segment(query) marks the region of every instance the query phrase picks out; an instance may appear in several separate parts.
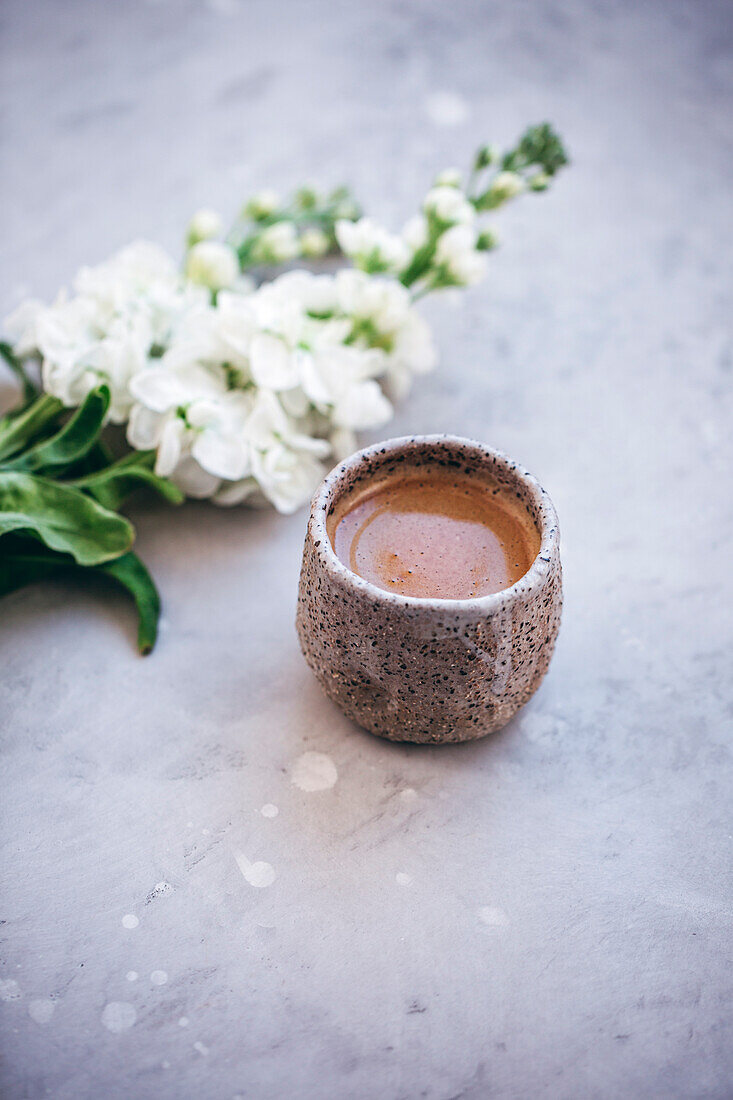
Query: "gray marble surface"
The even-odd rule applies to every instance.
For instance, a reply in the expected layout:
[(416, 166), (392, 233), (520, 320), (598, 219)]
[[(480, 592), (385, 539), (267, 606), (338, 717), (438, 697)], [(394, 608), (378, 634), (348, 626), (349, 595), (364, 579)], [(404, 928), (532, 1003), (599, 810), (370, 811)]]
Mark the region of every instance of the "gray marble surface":
[[(78, 267), (143, 234), (174, 248), (189, 212), (205, 202), (231, 213), (253, 188), (350, 180), (372, 213), (394, 222), (410, 214), (436, 168), (465, 161), (479, 139), (511, 140), (527, 121), (551, 118), (566, 136), (575, 162), (551, 194), (507, 210), (489, 280), (454, 304), (429, 305), (443, 361), (402, 406), (389, 433), (447, 430), (478, 437), (513, 454), (541, 478), (556, 502), (563, 527), (567, 601), (552, 671), (534, 701), (497, 737), (464, 747), (418, 749), (379, 742), (351, 725), (320, 694), (299, 653), (292, 622), (305, 517), (140, 506), (138, 547), (159, 581), (165, 603), (164, 633), (152, 658), (136, 657), (131, 612), (108, 592), (46, 583), (0, 604), (0, 728), (2, 732), (1, 1092), (5, 1098), (442, 1099), (457, 1098), (722, 1098), (733, 1092), (731, 949), (731, 336), (733, 12), (729, 4), (660, 0), (606, 3), (351, 2), (5, 2), (0, 13), (3, 126), (1, 306), (8, 309), (26, 292), (50, 296)], [(294, 783), (304, 752), (325, 753), (338, 771), (334, 786), (309, 792)]]

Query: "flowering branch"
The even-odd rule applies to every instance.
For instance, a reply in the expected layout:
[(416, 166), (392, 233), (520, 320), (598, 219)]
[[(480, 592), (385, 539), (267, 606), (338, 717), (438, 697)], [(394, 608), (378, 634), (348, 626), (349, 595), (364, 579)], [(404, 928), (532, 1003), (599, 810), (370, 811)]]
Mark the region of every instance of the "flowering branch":
[(335, 226), (340, 221), (356, 221), (362, 212), (347, 187), (339, 187), (324, 197), (311, 187), (302, 187), (284, 204), (275, 191), (261, 191), (245, 204), (236, 223), (222, 242), (223, 223), (216, 211), (201, 209), (190, 222), (186, 237), (186, 274), (194, 281), (209, 287), (214, 297), (220, 289), (233, 286), (237, 281), (237, 274), (260, 268), (272, 268), (298, 259), (319, 260), (339, 252)]
[[(364, 216), (345, 187), (324, 195), (303, 187), (285, 202), (269, 191), (251, 198), (227, 236), (217, 213), (199, 210), (188, 227), (183, 270), (158, 246), (138, 241), (101, 264), (78, 272), (71, 297), (61, 295), (53, 305), (25, 301), (5, 323), (12, 343), (0, 344), (0, 352), (22, 385), (25, 406), (0, 420), (0, 594), (56, 567), (101, 569), (132, 591), (140, 612), (143, 649), (152, 645), (157, 595), (140, 562), (130, 556), (133, 528), (117, 511), (132, 488), (147, 484), (172, 501), (186, 496), (211, 498), (220, 505), (269, 503), (285, 514), (307, 502), (328, 464), (355, 449), (357, 431), (380, 428), (392, 417), (394, 400), (407, 392), (414, 378), (433, 369), (436, 357), (430, 330), (414, 303), (432, 291), (475, 284), (483, 275), (497, 236), (483, 218), (520, 194), (544, 191), (567, 159), (560, 140), (547, 123), (530, 129), (502, 156), (486, 145), (477, 151), (468, 180), (454, 169), (439, 174), (418, 213), (396, 234)], [(255, 287), (249, 272), (273, 274), (272, 268), (298, 259), (315, 260), (338, 254), (349, 262), (333, 275), (290, 270)], [(124, 426), (131, 453), (115, 463), (98, 437), (106, 420)], [(39, 397), (27, 364), (40, 362), (43, 392)], [(34, 556), (29, 540), (46, 547)], [(64, 409), (79, 410), (66, 423)]]
[(286, 263), (296, 259), (319, 259), (339, 251), (335, 230), (337, 222), (341, 220), (356, 221), (362, 212), (347, 187), (340, 187), (324, 197), (311, 187), (302, 187), (289, 202), (282, 207), (275, 192), (261, 192), (245, 205), (240, 220), (230, 235), (235, 241), (241, 270), (245, 271), (256, 266)]
[(465, 191), (461, 191), (461, 174), (457, 171), (442, 172), (424, 203), (425, 222), (415, 224), (415, 233), (420, 243), (409, 265), (399, 276), (404, 285), (411, 286), (423, 281), (414, 297), (420, 297), (429, 291), (451, 286), (468, 285), (482, 278), (485, 268), (483, 254), (495, 248), (499, 242), (492, 228), (480, 229), (476, 224), (478, 214), (497, 209), (524, 192), (538, 192), (548, 189), (551, 178), (568, 161), (562, 144), (550, 125), (546, 123), (528, 129), (514, 148), (501, 155), (492, 146), (484, 145), (476, 153)]

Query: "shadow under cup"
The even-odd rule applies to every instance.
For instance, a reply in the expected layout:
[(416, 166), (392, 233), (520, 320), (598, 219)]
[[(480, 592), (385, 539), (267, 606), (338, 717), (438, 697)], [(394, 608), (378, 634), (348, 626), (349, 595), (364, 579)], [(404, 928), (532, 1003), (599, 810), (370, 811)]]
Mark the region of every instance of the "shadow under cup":
[[(305, 658), (327, 695), (352, 719), (376, 735), (392, 740), (426, 743), (458, 742), (479, 738), (504, 726), (537, 689), (548, 667), (559, 627), (562, 604), (562, 578), (557, 517), (550, 499), (536, 480), (506, 456), (482, 444), (456, 437), (439, 435), (392, 439), (360, 451), (330, 471), (313, 498), (302, 562), (296, 626)], [(335, 556), (326, 524), (340, 500), (375, 480), (428, 467), (487, 481), (520, 502), (539, 534), (540, 548), (528, 571), (513, 586), (490, 595), (462, 600), (411, 597), (388, 592), (357, 576)]]

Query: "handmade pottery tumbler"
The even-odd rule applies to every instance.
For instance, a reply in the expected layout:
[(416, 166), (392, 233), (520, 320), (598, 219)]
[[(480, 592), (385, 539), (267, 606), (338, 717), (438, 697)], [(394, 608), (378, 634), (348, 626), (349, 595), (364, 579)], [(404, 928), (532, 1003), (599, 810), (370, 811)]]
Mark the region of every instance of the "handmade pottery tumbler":
[[(442, 434), (394, 439), (365, 449), (333, 468), (313, 497), (302, 563), (296, 624), (304, 657), (328, 696), (352, 719), (375, 734), (391, 740), (430, 743), (455, 742), (479, 738), (504, 726), (537, 689), (547, 670), (559, 627), (562, 602), (562, 582), (557, 515), (547, 494), (530, 474), (504, 455), (479, 443)], [(389, 593), (356, 575), (336, 557), (327, 530), (327, 521), (340, 499), (377, 477), (399, 474), (428, 466), (488, 481), (519, 500), (539, 533), (540, 549), (528, 571), (513, 586), (489, 595), (468, 599), (418, 598)]]

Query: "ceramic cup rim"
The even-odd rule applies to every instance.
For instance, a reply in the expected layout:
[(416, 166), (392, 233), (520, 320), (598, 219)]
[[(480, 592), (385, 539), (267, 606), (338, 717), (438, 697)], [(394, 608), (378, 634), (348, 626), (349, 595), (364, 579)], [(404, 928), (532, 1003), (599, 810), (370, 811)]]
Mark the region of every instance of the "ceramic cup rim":
[[(486, 614), (495, 612), (519, 599), (540, 592), (546, 581), (554, 555), (559, 549), (559, 526), (556, 511), (549, 496), (534, 476), (503, 452), (475, 440), (446, 433), (394, 437), (361, 449), (339, 463), (328, 473), (312, 498), (309, 526), (313, 544), (325, 568), (346, 586), (356, 590), (375, 602), (405, 609), (424, 610), (447, 613), (460, 612)], [(512, 585), (495, 593), (466, 599), (409, 596), (389, 592), (358, 576), (337, 557), (327, 531), (327, 518), (331, 507), (347, 489), (350, 476), (371, 460), (391, 457), (420, 448), (432, 448), (445, 445), (454, 455), (457, 449), (480, 459), (488, 459), (502, 468), (504, 473), (524, 487), (537, 510), (540, 547), (529, 569)]]

